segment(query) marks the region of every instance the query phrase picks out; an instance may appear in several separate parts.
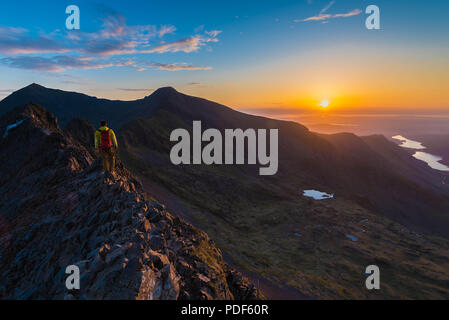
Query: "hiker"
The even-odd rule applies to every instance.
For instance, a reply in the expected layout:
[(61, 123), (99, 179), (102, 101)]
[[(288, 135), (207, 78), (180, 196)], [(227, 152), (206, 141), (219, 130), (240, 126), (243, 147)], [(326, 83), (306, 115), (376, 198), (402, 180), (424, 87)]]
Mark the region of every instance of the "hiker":
[(101, 126), (95, 133), (95, 148), (97, 153), (100, 153), (103, 161), (103, 167), (106, 172), (114, 171), (115, 167), (115, 161), (116, 159), (115, 152), (118, 148), (118, 145), (114, 131), (107, 126), (107, 121), (101, 121)]

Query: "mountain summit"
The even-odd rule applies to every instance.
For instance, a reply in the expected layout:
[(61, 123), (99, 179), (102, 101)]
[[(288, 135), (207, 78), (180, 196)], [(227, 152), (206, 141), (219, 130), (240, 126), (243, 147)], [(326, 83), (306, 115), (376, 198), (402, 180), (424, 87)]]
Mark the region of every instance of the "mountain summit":
[(162, 87), (154, 91), (152, 95), (162, 95), (166, 96), (178, 94), (179, 92), (174, 88), (169, 86), (167, 87)]

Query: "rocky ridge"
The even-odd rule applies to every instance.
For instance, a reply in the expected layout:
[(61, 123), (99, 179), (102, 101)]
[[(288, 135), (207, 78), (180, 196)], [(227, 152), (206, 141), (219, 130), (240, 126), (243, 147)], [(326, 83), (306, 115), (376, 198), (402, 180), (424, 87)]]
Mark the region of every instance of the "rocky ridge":
[[(0, 132), (4, 132), (0, 142), (0, 160), (3, 164), (0, 168), (0, 283), (0, 299), (196, 299), (259, 299), (260, 295), (254, 285), (224, 262), (220, 251), (205, 233), (169, 213), (161, 203), (145, 198), (141, 184), (121, 164), (116, 173), (103, 173), (99, 162), (92, 157), (91, 153), (68, 132), (60, 129), (54, 116), (38, 105), (30, 104), (16, 109), (0, 118)], [(65, 272), (68, 265), (75, 265), (80, 268), (81, 280), (80, 290), (68, 290), (64, 284), (68, 276)]]

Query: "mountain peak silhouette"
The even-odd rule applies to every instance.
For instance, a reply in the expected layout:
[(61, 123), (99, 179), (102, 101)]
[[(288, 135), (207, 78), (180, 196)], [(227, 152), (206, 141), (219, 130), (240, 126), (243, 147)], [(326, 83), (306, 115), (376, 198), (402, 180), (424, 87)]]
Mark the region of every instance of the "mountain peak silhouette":
[(150, 95), (145, 98), (148, 98), (156, 96), (162, 96), (166, 97), (169, 96), (173, 96), (179, 94), (179, 92), (174, 88), (169, 86), (167, 87), (162, 87), (156, 90)]

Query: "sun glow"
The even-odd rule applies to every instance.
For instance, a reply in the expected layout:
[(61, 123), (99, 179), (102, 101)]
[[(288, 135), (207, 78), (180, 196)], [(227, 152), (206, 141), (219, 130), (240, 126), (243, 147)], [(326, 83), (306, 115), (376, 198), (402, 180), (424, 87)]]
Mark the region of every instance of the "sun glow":
[(321, 100), (320, 106), (324, 108), (327, 108), (329, 105), (330, 104), (328, 100), (323, 100), (322, 102)]

